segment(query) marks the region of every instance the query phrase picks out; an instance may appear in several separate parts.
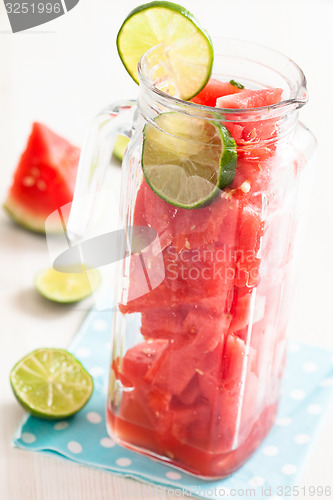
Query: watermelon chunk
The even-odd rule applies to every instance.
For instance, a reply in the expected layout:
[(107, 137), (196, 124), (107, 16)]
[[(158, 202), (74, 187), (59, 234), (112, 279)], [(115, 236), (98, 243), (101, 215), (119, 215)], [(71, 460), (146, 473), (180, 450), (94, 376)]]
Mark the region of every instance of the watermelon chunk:
[[(249, 323), (250, 315), (250, 310), (252, 295), (252, 290), (245, 287), (240, 289), (235, 287), (234, 300), (231, 308), (232, 320), (230, 326), (230, 331), (235, 332), (246, 329)], [(244, 289), (247, 293), (243, 293)]]
[(205, 311), (201, 311), (193, 307), (186, 317), (184, 324), (184, 333), (186, 332), (187, 338), (177, 339), (166, 347), (161, 355), (148, 370), (144, 377), (145, 381), (164, 390), (166, 390), (175, 395), (180, 395), (185, 389), (198, 372), (202, 377), (212, 364), (212, 357), (210, 353), (215, 350), (218, 344), (222, 344), (225, 333), (229, 330), (231, 315), (209, 316)]
[[(228, 304), (232, 296), (234, 284), (239, 287), (245, 286), (254, 287), (258, 282), (259, 275), (258, 270), (260, 262), (256, 257), (264, 229), (261, 213), (262, 209), (262, 197), (258, 196), (254, 203), (245, 203), (234, 198), (229, 199), (221, 198), (204, 209), (192, 212), (187, 210), (173, 212), (170, 218), (161, 216), (159, 225), (154, 216), (151, 194), (156, 198), (155, 217), (159, 210), (159, 202), (166, 206), (162, 214), (170, 205), (157, 197), (144, 182), (139, 190), (134, 221), (140, 225), (156, 226), (163, 239), (174, 243), (166, 247), (160, 256), (160, 264), (151, 266), (149, 273), (151, 281), (156, 275), (156, 282), (161, 284), (149, 291), (144, 273), (139, 273), (133, 261), (138, 258), (133, 256), (130, 268), (130, 276), (129, 299), (127, 304), (120, 304), (120, 308), (123, 313), (149, 311), (153, 309), (163, 314), (160, 322), (154, 320), (154, 314), (150, 314), (151, 321), (144, 314), (142, 326), (142, 332), (145, 337), (169, 338), (168, 331), (181, 331), (182, 318), (162, 312), (172, 306), (174, 313), (177, 306), (182, 307), (198, 303), (202, 304), (208, 299), (207, 307), (211, 311), (218, 306), (225, 313), (229, 311)], [(136, 210), (144, 192), (150, 201), (143, 212)], [(162, 282), (157, 280), (161, 275), (162, 266), (166, 274)], [(190, 223), (195, 227), (192, 233)], [(181, 239), (187, 246), (180, 243)], [(219, 224), (215, 224), (218, 217)], [(200, 240), (202, 245), (197, 246)]]
[[(273, 159), (271, 162), (269, 159), (272, 155), (275, 145), (271, 144), (268, 146), (258, 147), (255, 145), (251, 146), (247, 151), (243, 150), (238, 156), (238, 161), (236, 173), (234, 180), (230, 187), (232, 189), (237, 189), (237, 193), (233, 194), (239, 199), (245, 199), (253, 204), (258, 206), (262, 206), (262, 192), (268, 188), (272, 177), (272, 170), (274, 167)], [(230, 128), (233, 126), (229, 124)]]
[[(168, 203), (157, 196), (144, 180), (143, 180), (138, 192), (136, 202), (134, 214), (134, 225), (141, 226), (149, 226), (154, 228), (158, 233), (162, 250), (172, 244), (178, 252), (185, 248), (191, 248), (198, 247), (206, 243), (208, 239), (212, 242), (218, 240), (222, 224), (223, 219), (227, 214), (233, 202), (232, 200), (227, 201), (222, 195), (217, 197), (208, 207), (195, 210), (189, 210), (176, 207)], [(217, 213), (221, 224), (216, 224)]]
[[(233, 287), (235, 272), (233, 271), (236, 263), (231, 252), (222, 247), (213, 247), (208, 244), (199, 249), (185, 249), (178, 253), (171, 247), (167, 247), (163, 252), (165, 275), (163, 282), (154, 289), (145, 291), (141, 283), (143, 276), (137, 273), (135, 266), (130, 266), (130, 280), (129, 297), (136, 297), (119, 306), (122, 313), (137, 312), (158, 308), (194, 305), (198, 303), (203, 304), (207, 301), (207, 305), (210, 310), (219, 307), (224, 307), (230, 291)], [(133, 293), (140, 289), (144, 292), (140, 295)], [(154, 274), (154, 269), (150, 269), (150, 277)], [(214, 259), (216, 255), (220, 256), (219, 260)], [(160, 268), (155, 271), (160, 274)]]
[[(140, 426), (148, 429), (152, 428), (154, 423), (149, 407), (147, 407), (146, 397), (146, 392), (144, 391), (141, 392), (137, 387), (134, 391), (124, 391), (121, 402), (120, 408), (121, 416), (126, 422), (133, 423), (140, 425)], [(143, 442), (148, 438), (145, 435), (145, 439)]]
[(218, 80), (211, 78), (206, 85), (191, 101), (198, 104), (208, 106), (215, 107), (216, 105), (217, 98), (225, 95), (236, 94), (242, 90), (229, 82), (222, 82)]
[(234, 440), (237, 427), (237, 418), (242, 387), (242, 378), (245, 359), (245, 342), (233, 335), (226, 335), (224, 345), (220, 344), (216, 348), (211, 354), (210, 363), (205, 372), (198, 378), (201, 397), (206, 403), (207, 407), (212, 409), (211, 419), (207, 421), (207, 427), (211, 428), (210, 437), (210, 442), (206, 443), (207, 448), (221, 453), (230, 451)]
[(210, 431), (207, 425), (211, 414), (211, 410), (207, 404), (195, 404), (190, 407), (180, 407), (172, 408), (168, 414), (163, 415), (162, 423), (165, 424), (159, 428), (160, 440), (167, 449), (171, 449), (176, 451), (178, 455), (186, 442), (195, 448), (207, 447), (207, 441)]
[(282, 89), (278, 88), (271, 88), (273, 89), (249, 90), (244, 90), (234, 95), (223, 95), (217, 99), (216, 106), (220, 108), (241, 109), (245, 109), (254, 108), (276, 104), (281, 101)]
[[(72, 201), (80, 152), (79, 148), (75, 147), (65, 139), (56, 134), (46, 126), (36, 122), (33, 126), (26, 148), (21, 157), (15, 173), (14, 178), (4, 205), (6, 212), (19, 224), (27, 229), (45, 234), (45, 220), (51, 213)], [(61, 225), (53, 227), (55, 231), (62, 231)]]
[[(228, 121), (225, 125), (235, 140), (238, 146), (255, 146), (261, 142), (260, 147), (241, 150), (241, 156), (254, 158), (257, 164), (261, 160), (268, 158), (275, 149), (275, 144), (263, 144), (263, 141), (269, 141), (277, 137), (279, 118), (268, 118), (268, 113), (262, 112), (260, 120), (250, 112), (241, 115), (236, 113), (228, 115)], [(235, 109), (249, 109), (267, 106), (271, 106), (280, 102), (283, 90), (279, 88), (271, 88), (273, 89), (249, 90), (244, 90), (238, 94), (223, 96), (217, 99), (216, 107), (220, 108)], [(240, 121), (243, 116), (247, 121)], [(253, 115), (253, 121), (249, 120)]]
[(183, 322), (187, 312), (183, 307), (166, 307), (164, 308), (160, 307), (155, 309), (150, 309), (146, 311), (142, 311), (141, 318), (141, 333), (144, 337), (148, 338), (171, 339), (183, 334)]
[(120, 371), (125, 380), (130, 381), (135, 386), (140, 384), (146, 373), (154, 363), (162, 354), (167, 345), (167, 341), (163, 340), (154, 340), (156, 341), (142, 342), (129, 349), (126, 353), (123, 359)]

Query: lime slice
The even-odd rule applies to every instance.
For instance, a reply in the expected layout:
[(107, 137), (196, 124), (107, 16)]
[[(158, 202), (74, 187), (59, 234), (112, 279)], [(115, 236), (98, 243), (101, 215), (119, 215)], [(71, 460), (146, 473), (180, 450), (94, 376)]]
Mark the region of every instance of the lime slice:
[(51, 268), (49, 268), (38, 273), (34, 280), (35, 287), (40, 294), (49, 300), (60, 303), (71, 303), (79, 301), (91, 295), (97, 288), (102, 280), (99, 271), (96, 269), (90, 269), (81, 273), (67, 273), (59, 272)]
[(115, 142), (113, 152), (114, 156), (121, 162), (123, 158), (125, 151), (130, 139), (126, 136), (122, 135), (118, 135)]
[(178, 113), (172, 112), (159, 115), (155, 120), (155, 125), (147, 124), (144, 129), (143, 136), (142, 167), (146, 181), (157, 195), (169, 203), (178, 207), (189, 209), (200, 207), (207, 204), (214, 199), (220, 190), (232, 182), (235, 176), (237, 159), (236, 143), (226, 128), (217, 122), (210, 122)]
[(160, 44), (163, 63), (161, 67), (172, 82), (171, 88), (176, 88), (176, 95), (185, 100), (192, 98), (204, 87), (210, 77), (213, 61), (213, 49), (211, 40), (207, 33), (201, 28), (191, 13), (181, 6), (167, 1), (155, 1), (138, 7), (128, 14), (117, 35), (117, 47), (119, 55), (126, 69), (132, 78), (138, 83), (137, 65), (141, 57), (151, 48)]
[(18, 401), (28, 412), (37, 417), (48, 419), (59, 419), (69, 417), (81, 409), (87, 403), (93, 392), (93, 379), (76, 358), (66, 350), (50, 348), (36, 350), (19, 361), (10, 372), (10, 382), (14, 393)]

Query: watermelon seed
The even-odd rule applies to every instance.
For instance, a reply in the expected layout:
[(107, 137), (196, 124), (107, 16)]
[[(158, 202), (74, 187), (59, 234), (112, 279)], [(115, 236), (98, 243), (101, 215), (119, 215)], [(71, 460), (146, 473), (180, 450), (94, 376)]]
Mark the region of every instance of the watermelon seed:
[(250, 182), (246, 180), (247, 181), (244, 181), (241, 185), (239, 189), (243, 191), (244, 193), (248, 193), (249, 192), (251, 187)]
[(32, 176), (37, 177), (40, 175), (40, 171), (39, 168), (35, 167), (32, 167), (30, 171)]
[(29, 187), (33, 186), (35, 184), (35, 180), (34, 177), (30, 176), (27, 176), (23, 178), (22, 182), (24, 186)]
[(46, 189), (47, 186), (45, 181), (41, 179), (40, 178), (37, 182), (37, 188), (41, 191), (47, 190)]

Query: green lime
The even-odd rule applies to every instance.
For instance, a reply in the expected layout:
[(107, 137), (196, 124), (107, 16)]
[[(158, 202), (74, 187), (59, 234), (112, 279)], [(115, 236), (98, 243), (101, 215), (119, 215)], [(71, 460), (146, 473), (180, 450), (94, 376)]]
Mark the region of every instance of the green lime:
[(222, 124), (192, 117), (181, 113), (172, 112), (159, 115), (155, 120), (155, 125), (147, 124), (144, 129), (143, 136), (142, 167), (146, 181), (157, 195), (169, 203), (178, 207), (189, 209), (200, 207), (209, 203), (218, 193), (222, 189), (232, 182), (235, 176), (237, 159), (236, 144), (229, 132)]
[(15, 365), (10, 374), (10, 382), (14, 393), (18, 401), (28, 412), (37, 417), (48, 419), (59, 419), (68, 417), (74, 414), (85, 406), (93, 393), (93, 381), (91, 376), (71, 353), (62, 349), (46, 348), (36, 350), (23, 358)]
[(71, 303), (79, 301), (91, 295), (97, 288), (102, 280), (99, 271), (96, 269), (88, 269), (81, 273), (67, 273), (59, 272), (52, 268), (49, 268), (38, 273), (34, 282), (35, 287), (40, 294), (49, 300), (60, 303)]
[(114, 146), (113, 151), (114, 156), (121, 162), (130, 139), (126, 136), (122, 135), (118, 135), (115, 142)]
[(156, 1), (140, 6), (131, 11), (123, 23), (117, 35), (117, 47), (119, 55), (126, 69), (132, 78), (138, 83), (137, 65), (141, 57), (150, 49), (155, 46), (160, 45), (163, 64), (159, 68), (159, 78), (163, 80), (163, 74), (172, 80), (172, 87), (175, 87), (179, 97), (185, 100), (191, 99), (205, 86), (211, 74), (213, 61), (213, 49), (211, 40), (207, 33), (199, 25), (197, 21), (191, 13), (181, 6), (167, 1)]

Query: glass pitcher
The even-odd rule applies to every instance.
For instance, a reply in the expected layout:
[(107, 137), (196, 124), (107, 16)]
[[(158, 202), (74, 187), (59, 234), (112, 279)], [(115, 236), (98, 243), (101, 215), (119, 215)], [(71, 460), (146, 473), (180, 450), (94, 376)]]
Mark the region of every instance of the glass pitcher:
[[(119, 444), (206, 479), (225, 477), (240, 467), (261, 443), (273, 425), (277, 410), (286, 355), (286, 331), (295, 281), (295, 257), (308, 203), (312, 169), (308, 166), (315, 147), (315, 139), (306, 127), (298, 121), (299, 110), (307, 101), (306, 80), (300, 68), (288, 58), (262, 46), (232, 40), (216, 39), (213, 77), (221, 81), (237, 80), (250, 89), (277, 88), (283, 89), (282, 100), (278, 104), (249, 109), (216, 109), (177, 99), (177, 85), (168, 78), (167, 57), (159, 46), (144, 55), (138, 66), (140, 84), (137, 102), (118, 103), (104, 110), (97, 118), (81, 157), (76, 190), (68, 227), (70, 235), (84, 236), (91, 221), (117, 132), (127, 133), (131, 139), (122, 163), (121, 202), (118, 239), (119, 257), (112, 337), (111, 365), (107, 409), (108, 432)], [(176, 155), (202, 150), (202, 157), (209, 158), (214, 144), (203, 143), (195, 125), (203, 123), (226, 127), (237, 144), (237, 167), (234, 181), (215, 195), (207, 204), (191, 209), (177, 207), (156, 194), (147, 181), (142, 168), (144, 130), (147, 125), (156, 129), (163, 157), (171, 152)], [(183, 130), (164, 128), (159, 116), (172, 113), (193, 129), (193, 137), (184, 139)], [(135, 228), (155, 230), (153, 237), (139, 248), (133, 241)], [(78, 200), (87, 195), (89, 200), (82, 208)]]

